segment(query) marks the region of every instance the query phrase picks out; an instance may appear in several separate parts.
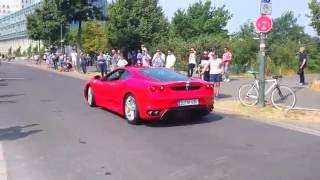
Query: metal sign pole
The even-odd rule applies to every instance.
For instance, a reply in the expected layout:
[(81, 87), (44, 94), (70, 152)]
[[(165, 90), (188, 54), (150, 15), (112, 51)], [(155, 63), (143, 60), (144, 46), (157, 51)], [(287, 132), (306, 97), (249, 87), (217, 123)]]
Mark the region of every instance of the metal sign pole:
[(266, 55), (265, 51), (266, 43), (266, 34), (264, 33), (260, 33), (260, 45), (259, 62), (259, 94), (258, 103), (260, 107), (265, 107), (265, 65)]
[(259, 90), (258, 105), (261, 107), (265, 107), (265, 75), (266, 55), (266, 51), (265, 53), (266, 45), (266, 33), (270, 31), (272, 27), (272, 21), (271, 17), (270, 20), (267, 15), (271, 15), (272, 11), (272, 7), (271, 0), (261, 0), (260, 9), (261, 17), (260, 22), (256, 23), (259, 24), (258, 29), (260, 29), (260, 44), (259, 63)]

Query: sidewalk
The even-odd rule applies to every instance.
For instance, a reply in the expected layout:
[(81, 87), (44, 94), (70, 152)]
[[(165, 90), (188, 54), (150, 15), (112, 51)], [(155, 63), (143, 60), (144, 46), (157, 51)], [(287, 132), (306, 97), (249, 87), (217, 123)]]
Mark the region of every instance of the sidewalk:
[(74, 68), (69, 72), (62, 72), (59, 70), (54, 70), (52, 67), (48, 68), (48, 66), (43, 60), (41, 64), (35, 64), (35, 62), (30, 60), (17, 60), (9, 63), (12, 63), (16, 64), (25, 65), (31, 67), (48, 71), (60, 74), (67, 76), (68, 76), (76, 78), (81, 78), (79, 79), (87, 80), (96, 75), (99, 75), (100, 73), (96, 71), (96, 67), (95, 66), (91, 66), (87, 67), (87, 74), (83, 74), (83, 73), (76, 72)]

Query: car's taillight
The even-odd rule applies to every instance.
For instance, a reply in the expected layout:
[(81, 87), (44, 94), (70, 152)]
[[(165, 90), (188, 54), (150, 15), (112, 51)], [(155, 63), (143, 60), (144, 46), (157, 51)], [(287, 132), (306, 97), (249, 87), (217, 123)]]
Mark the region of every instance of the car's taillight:
[(213, 88), (215, 86), (212, 84), (208, 84), (207, 83), (206, 88)]
[(150, 89), (149, 90), (153, 92), (156, 92), (157, 89), (156, 86), (152, 86), (148, 88)]
[(165, 88), (162, 84), (159, 88), (160, 91), (164, 91), (165, 89)]
[(153, 86), (149, 87), (149, 90), (152, 92), (156, 92), (157, 90), (161, 92), (163, 92), (165, 90), (165, 86), (161, 85), (162, 86)]

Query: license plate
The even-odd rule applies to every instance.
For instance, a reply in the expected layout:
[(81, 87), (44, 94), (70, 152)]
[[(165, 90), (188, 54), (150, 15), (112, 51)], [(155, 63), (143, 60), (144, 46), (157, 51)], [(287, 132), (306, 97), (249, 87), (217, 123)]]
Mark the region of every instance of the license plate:
[(193, 99), (189, 100), (182, 100), (178, 101), (178, 106), (187, 106), (198, 105), (199, 103), (199, 99)]

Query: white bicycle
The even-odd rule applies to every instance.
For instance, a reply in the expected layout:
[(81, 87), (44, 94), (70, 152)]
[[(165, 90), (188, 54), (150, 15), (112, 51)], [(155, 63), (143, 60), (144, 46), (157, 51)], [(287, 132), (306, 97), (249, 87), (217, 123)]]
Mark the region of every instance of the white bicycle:
[[(266, 80), (266, 84), (272, 84), (266, 89), (265, 93), (265, 97), (267, 97), (267, 95), (271, 93), (271, 97), (270, 95), (272, 105), (276, 108), (282, 110), (289, 110), (293, 108), (295, 106), (296, 102), (296, 96), (293, 90), (287, 86), (281, 85), (278, 84), (278, 79), (282, 78), (282, 76), (273, 76), (272, 79)], [(240, 87), (238, 93), (238, 97), (240, 101), (243, 105), (249, 106), (253, 106), (257, 104), (258, 103), (259, 91), (259, 80), (256, 79), (256, 74), (258, 74), (257, 72), (251, 71), (247, 73), (249, 73), (254, 75), (255, 79), (253, 83), (254, 84), (245, 84)]]

